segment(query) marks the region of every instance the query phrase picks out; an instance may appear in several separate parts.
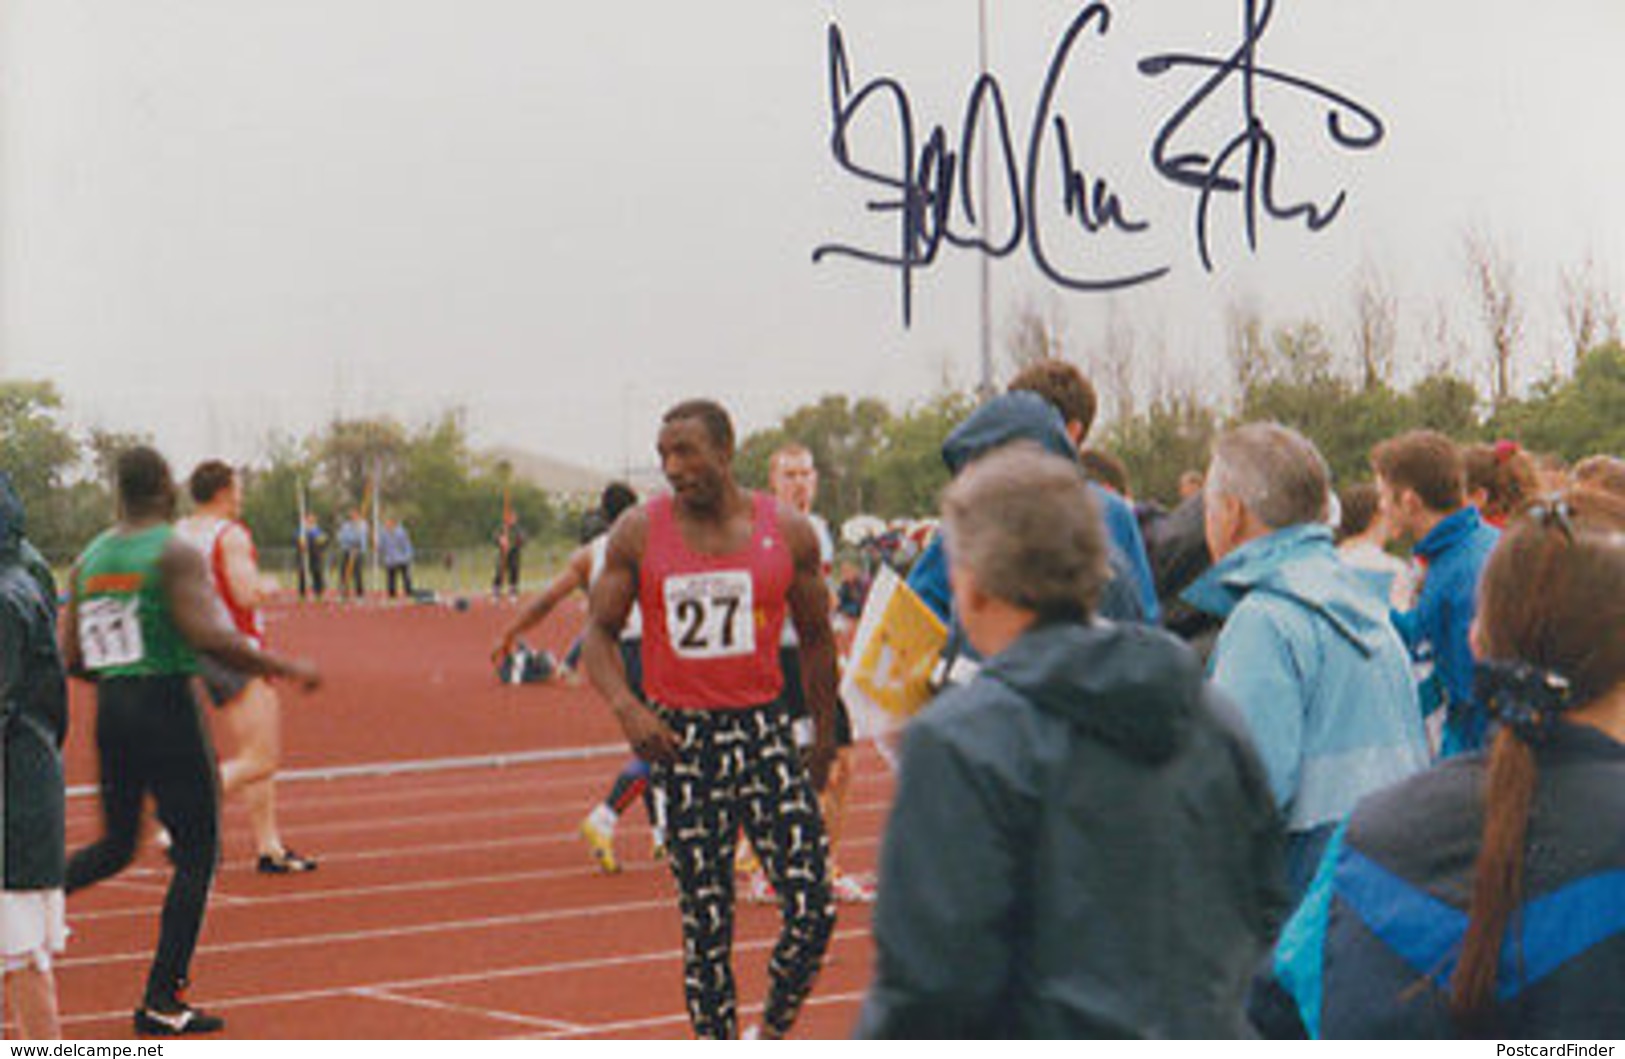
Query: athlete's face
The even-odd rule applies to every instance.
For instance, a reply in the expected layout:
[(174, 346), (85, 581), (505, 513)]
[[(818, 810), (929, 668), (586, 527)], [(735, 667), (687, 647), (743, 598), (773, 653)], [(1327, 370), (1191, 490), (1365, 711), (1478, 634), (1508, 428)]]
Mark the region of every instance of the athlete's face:
[(662, 425), (657, 444), (663, 474), (669, 483), (678, 502), (689, 508), (713, 509), (721, 502), (730, 473), (732, 452), (715, 443), (701, 421), (697, 419), (678, 419)]
[(811, 511), (816, 495), (818, 480), (818, 474), (810, 452), (796, 455), (782, 455), (774, 459), (770, 473), (770, 486), (778, 501), (805, 515)]

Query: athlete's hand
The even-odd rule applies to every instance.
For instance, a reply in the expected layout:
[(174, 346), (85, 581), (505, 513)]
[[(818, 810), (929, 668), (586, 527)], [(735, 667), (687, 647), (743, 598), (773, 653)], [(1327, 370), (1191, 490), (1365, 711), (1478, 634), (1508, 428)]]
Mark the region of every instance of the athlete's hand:
[(667, 764), (676, 760), (681, 747), (681, 742), (677, 734), (652, 711), (639, 703), (616, 713), (629, 743), (635, 754), (646, 762)]
[(832, 768), (837, 756), (837, 747), (832, 743), (817, 742), (806, 750), (804, 761), (811, 782), (815, 791), (821, 794), (827, 786)]
[(287, 675), (302, 691), (307, 692), (313, 691), (321, 685), (322, 677), (319, 669), (313, 661), (301, 658), (290, 661)]
[(492, 652), (492, 659), (494, 663), (500, 664), (512, 654), (517, 640), (517, 635), (513, 633), (505, 633)]

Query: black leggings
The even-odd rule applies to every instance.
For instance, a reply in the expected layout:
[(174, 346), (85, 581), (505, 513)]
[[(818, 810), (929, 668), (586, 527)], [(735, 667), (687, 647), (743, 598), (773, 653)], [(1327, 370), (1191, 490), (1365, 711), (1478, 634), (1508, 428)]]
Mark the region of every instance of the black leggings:
[(763, 1015), (764, 1025), (777, 1036), (788, 1031), (813, 985), (834, 930), (835, 910), (827, 872), (828, 845), (814, 793), (792, 745), (785, 712), (776, 704), (748, 709), (682, 710), (656, 709), (681, 739), (682, 749), (675, 765), (651, 765), (651, 780), (665, 793), (668, 857), (678, 889), (683, 925), (686, 1002), (693, 1027), (701, 1038), (730, 1039), (737, 1035), (737, 998), (731, 962), (734, 916), (734, 857), (738, 834), (742, 826), (778, 896), (783, 927), (769, 963), (770, 987)]
[(219, 842), (217, 772), (213, 749), (188, 677), (179, 676), (103, 679), (98, 687), (97, 740), (104, 833), (97, 842), (76, 852), (67, 863), (65, 889), (70, 894), (118, 873), (130, 863), (136, 851), (144, 796), (151, 791), (159, 818), (171, 836), (174, 870), (162, 909), (158, 944), (146, 986), (145, 1003), (167, 1005), (187, 979), (215, 869)]

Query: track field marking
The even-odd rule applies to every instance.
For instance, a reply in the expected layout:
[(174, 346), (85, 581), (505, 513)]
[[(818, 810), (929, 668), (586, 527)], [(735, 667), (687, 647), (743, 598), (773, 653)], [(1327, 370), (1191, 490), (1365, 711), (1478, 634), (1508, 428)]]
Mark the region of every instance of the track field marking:
[(477, 1017), (494, 1021), (509, 1022), (567, 1036), (583, 1032), (584, 1028), (575, 1024), (549, 1019), (531, 1017), (496, 1009), (491, 1009), (396, 993), (387, 988), (371, 987), (360, 987), (347, 990), (350, 994), (384, 1002)]
[[(315, 989), (241, 995), (207, 1000), (208, 1009), (228, 1009), (328, 999), (352, 994), (359, 989), (412, 990), (554, 974), (572, 974), (669, 961), (681, 965), (681, 949), (671, 949), (618, 956), (536, 964), (406, 979), (385, 979), (371, 982)], [(115, 1020), (122, 1023), (129, 1018), (128, 1008), (114, 1010), (62, 1016), (63, 1025)], [(768, 951), (778, 942), (776, 937), (754, 940), (735, 940), (734, 953)], [(837, 944), (869, 940), (868, 929), (837, 930), (831, 940), (831, 953)], [(661, 906), (675, 906), (672, 901), (662, 901)], [(686, 1022), (686, 1013), (674, 1017)]]
[[(552, 910), (394, 927), (291, 936), (245, 941), (200, 945), (195, 951), (200, 954), (220, 954), (406, 937), (460, 930), (485, 930), (571, 919), (630, 913), (675, 907), (675, 898), (663, 897), (657, 900), (593, 906), (578, 909)], [(121, 962), (149, 962), (153, 956), (149, 949), (137, 952), (110, 953), (56, 960), (55, 965), (63, 968)]]
[[(275, 906), (294, 903), (324, 901), (336, 898), (364, 898), (381, 895), (499, 885), (601, 876), (603, 872), (589, 864), (574, 867), (538, 869), (534, 871), (467, 876), (454, 876), (352, 887), (292, 891), (270, 895), (231, 894), (218, 888), (211, 894), (211, 901), (220, 900), (234, 907)], [(151, 906), (137, 906), (70, 914), (69, 922), (82, 922), (149, 915), (157, 910)], [(879, 838), (843, 838), (842, 849), (875, 846)], [(656, 867), (656, 861), (628, 861), (634, 866)], [(486, 845), (498, 847), (513, 845), (514, 841), (495, 841)], [(143, 890), (166, 892), (164, 887), (142, 886)], [(531, 842), (555, 841), (555, 839), (532, 839)], [(162, 869), (144, 869), (158, 873)], [(659, 871), (663, 879), (667, 872)]]
[[(507, 1039), (528, 1040), (567, 1039), (574, 1036), (626, 1032), (668, 1025), (689, 1026), (689, 1018), (685, 1013), (674, 1016), (664, 1016), (597, 1024), (574, 1031), (528, 1035)], [(849, 992), (820, 997), (816, 994), (803, 1003), (802, 1011), (812, 1008), (860, 1002), (865, 994)], [(760, 1018), (766, 1006), (758, 1003), (749, 1005), (741, 1004), (737, 1008), (741, 1027), (751, 1018)]]

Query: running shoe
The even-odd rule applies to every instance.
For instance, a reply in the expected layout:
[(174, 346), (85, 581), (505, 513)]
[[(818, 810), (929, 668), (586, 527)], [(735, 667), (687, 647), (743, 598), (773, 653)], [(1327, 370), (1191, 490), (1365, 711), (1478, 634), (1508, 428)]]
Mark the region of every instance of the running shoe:
[(207, 1013), (186, 1003), (181, 994), (178, 992), (160, 1007), (147, 1003), (135, 1010), (133, 1018), (135, 1032), (140, 1034), (159, 1036), (178, 1036), (213, 1033), (221, 1031), (225, 1024), (222, 1018)]
[(849, 904), (873, 904), (876, 898), (874, 886), (863, 877), (837, 871), (832, 880), (832, 893), (837, 902)]
[(667, 851), (663, 829), (653, 828), (651, 835), (651, 854), (653, 859), (658, 861), (666, 859)]
[(763, 871), (757, 869), (748, 874), (744, 899), (747, 903), (758, 904), (773, 904), (777, 902), (776, 892)]
[(316, 870), (318, 864), (314, 859), (302, 856), (291, 849), (284, 849), (279, 855), (262, 854), (258, 857), (256, 869), (260, 874), (281, 875), (304, 873)]
[(614, 848), (613, 833), (604, 829), (589, 815), (580, 825), (580, 831), (601, 871), (607, 874), (615, 874), (621, 870)]

